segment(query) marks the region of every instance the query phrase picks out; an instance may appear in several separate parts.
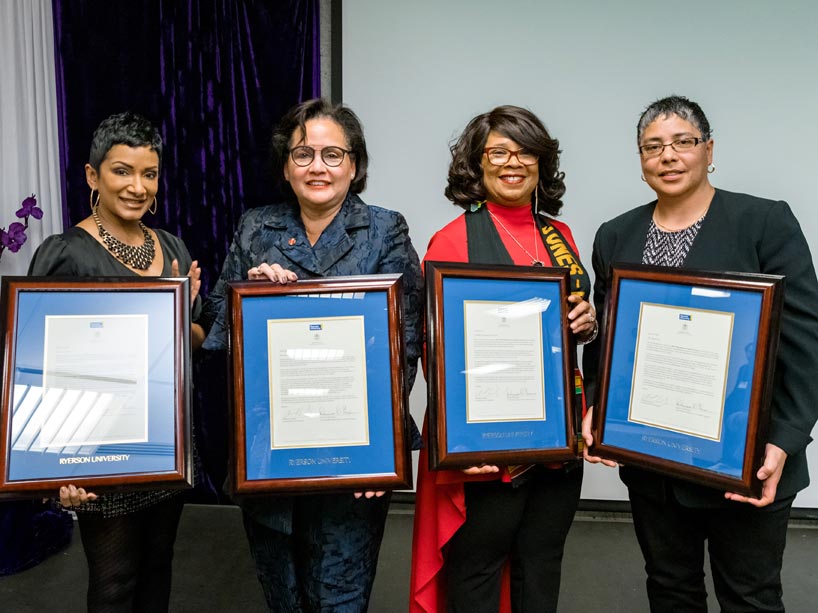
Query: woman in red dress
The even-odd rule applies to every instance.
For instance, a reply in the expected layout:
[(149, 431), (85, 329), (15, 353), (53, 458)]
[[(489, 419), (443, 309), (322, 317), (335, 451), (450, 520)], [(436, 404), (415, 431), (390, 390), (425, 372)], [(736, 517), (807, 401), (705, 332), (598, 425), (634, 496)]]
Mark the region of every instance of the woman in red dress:
[[(582, 463), (526, 466), (477, 466), (462, 470), (429, 471), (426, 450), (420, 455), (410, 602), (410, 612), (493, 612), (504, 610), (541, 612), (557, 610), (563, 546), (578, 504), (582, 478)], [(560, 211), (565, 187), (559, 167), (559, 145), (533, 113), (520, 107), (502, 106), (472, 119), (454, 146), (445, 195), (466, 212), (432, 236), (425, 260), (490, 264), (540, 265), (571, 268), (570, 327), (579, 343), (592, 341), (598, 331), (594, 308), (586, 301), (591, 286), (568, 226), (553, 219)], [(510, 581), (502, 581), (506, 568)]]

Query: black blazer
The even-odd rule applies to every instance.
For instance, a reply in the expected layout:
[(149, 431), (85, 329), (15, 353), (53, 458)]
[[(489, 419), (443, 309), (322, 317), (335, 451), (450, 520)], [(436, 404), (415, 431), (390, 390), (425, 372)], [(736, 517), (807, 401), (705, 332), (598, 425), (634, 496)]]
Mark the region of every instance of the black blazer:
[[(786, 276), (783, 313), (772, 398), (772, 421), (769, 441), (789, 454), (776, 495), (777, 500), (792, 496), (810, 483), (805, 448), (811, 440), (810, 433), (818, 417), (818, 284), (809, 248), (797, 220), (786, 202), (769, 200), (717, 189), (712, 202), (683, 267), (701, 270), (766, 273)], [(656, 204), (656, 200), (604, 223), (596, 233), (592, 259), (596, 277), (593, 298), (598, 313), (604, 309), (610, 264), (619, 262), (640, 263), (651, 218)], [(681, 502), (697, 506), (722, 504), (723, 493), (660, 476), (630, 467), (622, 467), (621, 476), (626, 485), (648, 494), (660, 494), (670, 487)], [(597, 369), (602, 341), (598, 339), (584, 349), (583, 364), (589, 399), (595, 399)]]

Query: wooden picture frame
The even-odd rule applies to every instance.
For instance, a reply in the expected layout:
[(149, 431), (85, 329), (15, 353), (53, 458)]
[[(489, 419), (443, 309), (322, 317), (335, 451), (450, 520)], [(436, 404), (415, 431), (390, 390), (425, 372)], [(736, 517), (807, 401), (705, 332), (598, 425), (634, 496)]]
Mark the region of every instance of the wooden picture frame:
[(96, 492), (193, 486), (190, 434), (190, 291), (188, 278), (105, 277), (101, 278), (6, 277), (2, 278), (0, 312), (2, 331), (2, 393), (0, 397), (0, 497), (54, 497), (62, 485), (72, 484)]
[(508, 465), (575, 460), (579, 454), (577, 430), (582, 411), (575, 401), (575, 342), (567, 322), (570, 271), (562, 268), (481, 265), (426, 261), (425, 266), (426, 290), (427, 379), (430, 469), (491, 465)]
[(755, 475), (763, 460), (770, 422), (770, 405), (783, 297), (783, 277), (745, 273), (721, 273), (649, 266), (614, 264), (608, 290), (598, 390), (593, 422), (595, 443), (588, 453), (719, 489), (759, 497), (762, 484)]
[(231, 486), (235, 494), (296, 493), (405, 489), (413, 486), (409, 435), (410, 429), (404, 343), (402, 275), (367, 275), (303, 280), (287, 285), (259, 282), (229, 283), (227, 320), (229, 324), (232, 417)]

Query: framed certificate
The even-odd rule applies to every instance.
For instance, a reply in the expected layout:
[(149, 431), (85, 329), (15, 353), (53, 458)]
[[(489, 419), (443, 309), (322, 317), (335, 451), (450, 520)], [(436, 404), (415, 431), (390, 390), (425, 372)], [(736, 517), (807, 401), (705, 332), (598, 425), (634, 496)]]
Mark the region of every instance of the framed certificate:
[(259, 282), (238, 282), (229, 284), (228, 308), (233, 412), (232, 419), (231, 481), (235, 494), (274, 492), (302, 493), (332, 490), (360, 491), (409, 488), (412, 483), (405, 367), (401, 275), (374, 275), (303, 280), (287, 285)]
[(430, 469), (449, 468), (488, 464), (503, 465), (568, 460), (577, 458), (575, 399), (575, 345), (567, 321), (569, 274), (568, 269), (431, 262), (425, 262), (427, 310), (427, 374)]
[(594, 414), (595, 442), (592, 454), (728, 491), (758, 496), (762, 487), (755, 475), (763, 460), (770, 419), (770, 401), (783, 297), (783, 277), (740, 273), (714, 273), (634, 265), (614, 265), (609, 288), (597, 400)]
[(190, 292), (187, 278), (99, 278), (3, 277), (0, 309), (3, 343), (0, 418), (0, 495), (9, 497), (54, 496), (62, 485), (71, 484), (91, 490), (183, 487), (192, 485), (192, 464), (190, 454)]

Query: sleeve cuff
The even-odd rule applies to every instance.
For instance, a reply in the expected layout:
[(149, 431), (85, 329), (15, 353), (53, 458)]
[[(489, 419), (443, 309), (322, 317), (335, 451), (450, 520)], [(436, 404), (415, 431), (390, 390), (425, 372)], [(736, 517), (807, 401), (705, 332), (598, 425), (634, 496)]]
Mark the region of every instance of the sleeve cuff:
[(802, 452), (812, 440), (811, 436), (800, 431), (787, 424), (773, 420), (768, 442), (781, 448), (790, 456)]

